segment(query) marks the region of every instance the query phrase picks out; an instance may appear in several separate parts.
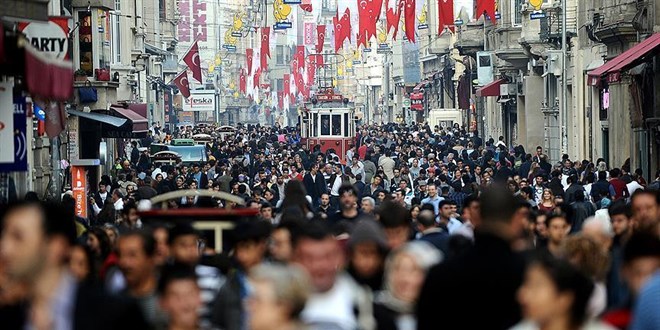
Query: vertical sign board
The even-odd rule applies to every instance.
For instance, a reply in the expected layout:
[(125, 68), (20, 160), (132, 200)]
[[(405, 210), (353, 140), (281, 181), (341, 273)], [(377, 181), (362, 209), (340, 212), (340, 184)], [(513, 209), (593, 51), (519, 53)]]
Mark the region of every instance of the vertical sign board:
[(27, 128), (26, 105), (25, 97), (19, 95), (13, 96), (13, 83), (0, 83), (0, 172), (23, 172), (28, 170), (27, 163), (27, 155), (28, 151), (27, 140)]
[(71, 166), (72, 183), (72, 187), (73, 197), (75, 201), (75, 215), (87, 219), (87, 172), (84, 167), (80, 166)]

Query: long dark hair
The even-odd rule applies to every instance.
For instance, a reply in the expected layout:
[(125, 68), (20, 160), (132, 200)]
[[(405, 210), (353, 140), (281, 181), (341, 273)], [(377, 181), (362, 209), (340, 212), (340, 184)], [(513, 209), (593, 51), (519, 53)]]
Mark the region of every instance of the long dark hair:
[(95, 257), (103, 262), (107, 257), (110, 253), (112, 248), (109, 238), (105, 231), (99, 227), (93, 227), (88, 230), (88, 235), (94, 235), (99, 242), (100, 250), (100, 254), (95, 256)]

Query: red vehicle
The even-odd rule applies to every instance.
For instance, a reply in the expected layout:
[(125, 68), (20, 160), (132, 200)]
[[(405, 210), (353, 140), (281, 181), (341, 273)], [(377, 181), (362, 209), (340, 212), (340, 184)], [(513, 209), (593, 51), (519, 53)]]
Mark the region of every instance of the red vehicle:
[(335, 94), (331, 87), (318, 93), (312, 97), (311, 102), (305, 103), (305, 107), (299, 115), (299, 122), (301, 129), (301, 135), (302, 143), (306, 144), (310, 150), (314, 150), (315, 146), (320, 146), (320, 150), (325, 153), (331, 150), (339, 157), (342, 163), (346, 162), (346, 153), (355, 140), (355, 110), (352, 104), (340, 94)]

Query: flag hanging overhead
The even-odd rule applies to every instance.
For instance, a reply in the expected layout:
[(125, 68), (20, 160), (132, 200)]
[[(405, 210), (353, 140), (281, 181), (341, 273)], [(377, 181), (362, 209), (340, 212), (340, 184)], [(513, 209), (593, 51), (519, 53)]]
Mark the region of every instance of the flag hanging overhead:
[(270, 58), (270, 27), (262, 27), (261, 30), (261, 69), (262, 71), (267, 69), (267, 57)]
[(201, 63), (200, 61), (198, 43), (196, 40), (192, 45), (188, 52), (183, 59), (184, 63), (189, 67), (192, 72), (193, 78), (201, 83), (202, 83)]
[(416, 0), (405, 0), (404, 6), (404, 10), (405, 30), (406, 36), (409, 42), (415, 43), (415, 32), (416, 10)]
[(181, 72), (173, 79), (173, 82), (177, 88), (178, 88), (182, 95), (186, 98), (190, 97), (190, 92), (188, 79), (186, 70), (185, 70)]
[(246, 53), (247, 71), (248, 69), (247, 73), (248, 75), (252, 75), (252, 64), (254, 54), (254, 50), (252, 48), (248, 48), (247, 50), (246, 48)]
[(477, 4), (475, 14), (475, 18), (478, 19), (485, 13), (490, 19), (493, 23), (494, 24), (496, 24), (496, 13), (495, 8), (496, 10), (495, 0), (477, 0)]
[(317, 42), (315, 46), (315, 49), (316, 53), (322, 53), (325, 39), (326, 31), (326, 26), (324, 25), (318, 25), (317, 28)]
[(245, 94), (247, 90), (246, 77), (244, 69), (242, 69), (240, 70), (239, 81), (239, 91), (244, 94)]
[(454, 33), (454, 17), (453, 19), (454, 5), (453, 0), (438, 0), (438, 33), (439, 35), (443, 33), (446, 26)]

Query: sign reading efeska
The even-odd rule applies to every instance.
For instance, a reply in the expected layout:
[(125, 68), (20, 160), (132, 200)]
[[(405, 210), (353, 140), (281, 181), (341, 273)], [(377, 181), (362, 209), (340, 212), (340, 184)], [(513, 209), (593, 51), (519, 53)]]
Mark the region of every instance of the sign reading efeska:
[(196, 91), (192, 90), (189, 98), (187, 99), (184, 98), (183, 111), (215, 111), (215, 105), (216, 107), (215, 98), (215, 92), (210, 90)]

